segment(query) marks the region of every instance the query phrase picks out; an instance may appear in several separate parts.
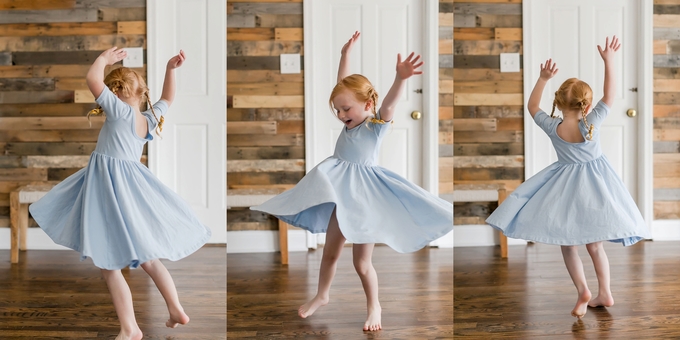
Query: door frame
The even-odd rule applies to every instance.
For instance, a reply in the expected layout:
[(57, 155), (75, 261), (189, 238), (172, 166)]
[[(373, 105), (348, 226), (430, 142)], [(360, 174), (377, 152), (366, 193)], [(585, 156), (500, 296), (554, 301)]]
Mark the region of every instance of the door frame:
[[(438, 53), (439, 43), (439, 0), (423, 0), (423, 50), (421, 54), (421, 59), (424, 63), (422, 67), (423, 87), (422, 110), (427, 114), (423, 114), (422, 149), (423, 160), (422, 177), (422, 187), (434, 195), (438, 195), (439, 183), (438, 154), (439, 88), (438, 84), (439, 70), (439, 57)], [(314, 1), (303, 1), (304, 35), (304, 90), (305, 146), (305, 164), (307, 173), (323, 159), (314, 159), (317, 144), (314, 135), (315, 117), (323, 108), (316, 108), (314, 99), (319, 95), (329, 95), (316, 93), (315, 87), (310, 85), (313, 83), (314, 58), (311, 45), (313, 40), (314, 32), (312, 25), (313, 20)], [(307, 240), (307, 247), (315, 249), (317, 245), (317, 238), (308, 231)]]
[[(653, 214), (653, 0), (638, 0), (639, 25), (638, 30), (638, 106), (639, 118), (637, 131), (638, 135), (638, 160), (637, 164), (638, 178), (637, 190), (638, 192), (637, 203), (648, 229), (652, 230)], [(523, 0), (523, 16), (524, 84), (524, 99), (528, 99), (538, 75), (535, 67), (526, 67), (526, 65), (538, 65), (541, 61), (533, 57), (532, 30), (532, 5), (542, 0)], [(524, 132), (525, 178), (539, 170), (533, 162), (539, 156), (535, 149), (534, 136), (541, 131), (529, 117), (526, 105), (524, 105)]]

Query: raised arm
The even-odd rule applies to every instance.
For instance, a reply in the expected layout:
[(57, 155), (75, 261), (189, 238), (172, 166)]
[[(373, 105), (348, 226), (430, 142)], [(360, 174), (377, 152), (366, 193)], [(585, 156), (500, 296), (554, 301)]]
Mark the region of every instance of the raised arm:
[(86, 76), (86, 82), (89, 89), (96, 99), (101, 95), (101, 94), (105, 86), (104, 81), (104, 73), (106, 65), (111, 65), (125, 58), (127, 54), (125, 50), (119, 49), (115, 46), (103, 52), (94, 62), (91, 66)]
[(422, 71), (417, 70), (424, 62), (417, 63), (421, 56), (419, 55), (414, 57), (414, 53), (412, 52), (407, 59), (402, 62), (400, 53), (398, 55), (395, 80), (383, 101), (380, 110), (380, 118), (385, 121), (391, 121), (394, 115), (399, 98), (405, 86), (407, 79), (414, 75), (422, 74)]
[(527, 107), (532, 117), (532, 119), (539, 110), (540, 112), (540, 103), (543, 91), (549, 79), (551, 79), (558, 71), (556, 64), (552, 62), (552, 59), (548, 59), (545, 64), (541, 64), (541, 69), (539, 78), (536, 83), (530, 95), (528, 102)]
[(179, 54), (173, 57), (169, 60), (167, 64), (161, 99), (167, 102), (168, 106), (170, 106), (174, 100), (175, 94), (175, 90), (176, 86), (174, 70), (182, 65), (185, 60), (185, 53), (181, 49)]
[(358, 39), (360, 35), (360, 32), (356, 31), (346, 44), (342, 47), (341, 54), (341, 58), (339, 64), (337, 81), (338, 83), (344, 78), (350, 75), (350, 63), (349, 59), (351, 50), (354, 44)]
[(616, 94), (615, 80), (614, 59), (615, 52), (619, 50), (621, 46), (617, 37), (613, 36), (610, 44), (608, 36), (606, 39), (605, 48), (603, 49), (598, 45), (598, 50), (604, 62), (604, 68), (605, 72), (604, 79), (604, 94), (602, 100), (607, 106), (611, 108)]

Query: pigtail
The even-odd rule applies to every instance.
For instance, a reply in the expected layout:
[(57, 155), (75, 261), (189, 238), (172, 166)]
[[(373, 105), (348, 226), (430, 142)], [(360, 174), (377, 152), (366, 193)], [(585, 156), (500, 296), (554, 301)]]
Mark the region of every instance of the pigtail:
[(586, 103), (582, 100), (580, 103), (583, 121), (585, 125), (588, 130), (587, 140), (592, 140), (592, 136), (594, 127), (593, 124), (588, 124), (586, 116)]
[(162, 128), (164, 121), (164, 117), (161, 115), (160, 121), (158, 118), (153, 107), (153, 106), (150, 101), (148, 91), (143, 94), (146, 96), (147, 103), (149, 106), (154, 117), (158, 123), (158, 125), (155, 131), (158, 136), (162, 138), (160, 134), (161, 131), (162, 133)]
[(556, 101), (557, 93), (556, 91), (554, 102), (553, 100), (552, 110), (550, 116), (552, 118), (554, 118), (554, 113), (556, 106)]

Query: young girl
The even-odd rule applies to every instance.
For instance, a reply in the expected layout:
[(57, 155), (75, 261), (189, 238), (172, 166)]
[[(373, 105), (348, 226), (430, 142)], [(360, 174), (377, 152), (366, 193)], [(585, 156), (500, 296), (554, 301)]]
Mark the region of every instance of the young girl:
[[(615, 84), (613, 58), (621, 46), (615, 35), (610, 42), (607, 37), (604, 49), (597, 45), (605, 66), (604, 97), (591, 110), (593, 93), (588, 84), (575, 78), (567, 79), (555, 94), (552, 111), (550, 117), (538, 107), (545, 85), (558, 71), (551, 58), (541, 65), (540, 76), (529, 98), (528, 109), (535, 122), (548, 134), (558, 155), (558, 160), (519, 186), (485, 221), (509, 237), (560, 245), (567, 269), (578, 291), (577, 303), (571, 313), (573, 317), (582, 318), (589, 307), (612, 306), (614, 302), (610, 288), (609, 263), (602, 244), (604, 240), (621, 243), (628, 246), (651, 236), (633, 199), (603, 153), (599, 141), (601, 124), (609, 112), (615, 97)], [(598, 281), (598, 295), (593, 300), (587, 285), (582, 264), (575, 246), (585, 244), (593, 261)], [(562, 111), (563, 119), (557, 119), (553, 117), (555, 107)]]
[[(173, 280), (159, 258), (178, 260), (196, 251), (209, 239), (211, 231), (201, 223), (188, 206), (179, 196), (160, 182), (140, 161), (144, 145), (153, 139), (152, 131), (162, 131), (163, 117), (174, 99), (175, 89), (174, 69), (180, 67), (186, 59), (183, 51), (169, 60), (167, 65), (161, 100), (151, 107), (147, 86), (142, 77), (131, 69), (121, 67), (112, 71), (104, 79), (104, 68), (123, 59), (127, 55), (124, 50), (114, 47), (105, 51), (95, 60), (86, 77), (87, 85), (102, 109), (94, 110), (96, 114), (103, 109), (106, 119), (99, 135), (95, 151), (91, 155), (88, 165), (57, 185), (43, 198), (30, 206), (29, 210), (36, 221), (56, 243), (81, 252), (81, 259), (88, 257), (99, 267), (111, 293), (115, 309), (121, 324), (121, 331), (116, 339), (142, 339), (142, 333), (136, 322), (130, 290), (119, 269), (126, 267), (136, 268), (141, 265), (154, 281), (166, 302), (170, 316), (166, 323), (167, 328), (190, 322), (181, 305)], [(149, 103), (150, 110), (140, 112), (141, 105)]]
[(411, 53), (404, 62), (398, 54), (394, 83), (383, 101), (381, 108), (377, 111), (378, 94), (367, 78), (357, 74), (349, 75), (349, 53), (360, 35), (357, 31), (343, 47), (338, 74), (338, 83), (331, 93), (329, 104), (339, 120), (345, 125), (338, 139), (334, 154), (316, 166), (292, 189), (253, 209), (269, 213), (288, 223), (316, 233), (326, 232), (326, 241), (323, 251), (317, 294), (313, 299), (300, 307), (298, 313), (301, 318), (310, 317), (319, 307), (328, 304), (330, 286), (336, 270), (336, 264), (343, 246), (346, 240), (353, 243), (353, 263), (362, 283), (366, 295), (368, 316), (363, 329), (373, 331), (381, 329), (381, 308), (378, 298), (378, 278), (371, 262), (374, 243), (385, 243), (399, 252), (413, 252), (425, 246), (431, 241), (451, 231), (453, 227), (453, 206), (390, 171), (376, 165), (382, 139), (389, 130), (398, 100), (408, 78), (421, 73), (418, 69), (423, 63), (417, 63), (420, 57)]

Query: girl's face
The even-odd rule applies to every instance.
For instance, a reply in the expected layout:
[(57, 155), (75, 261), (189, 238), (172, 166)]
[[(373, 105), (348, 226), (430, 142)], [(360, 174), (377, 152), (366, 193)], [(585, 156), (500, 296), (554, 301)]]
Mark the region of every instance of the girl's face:
[(362, 102), (358, 101), (353, 93), (348, 90), (344, 90), (337, 95), (333, 100), (333, 105), (336, 111), (337, 117), (345, 124), (348, 129), (351, 129), (363, 123), (368, 117), (372, 115), (370, 102)]

